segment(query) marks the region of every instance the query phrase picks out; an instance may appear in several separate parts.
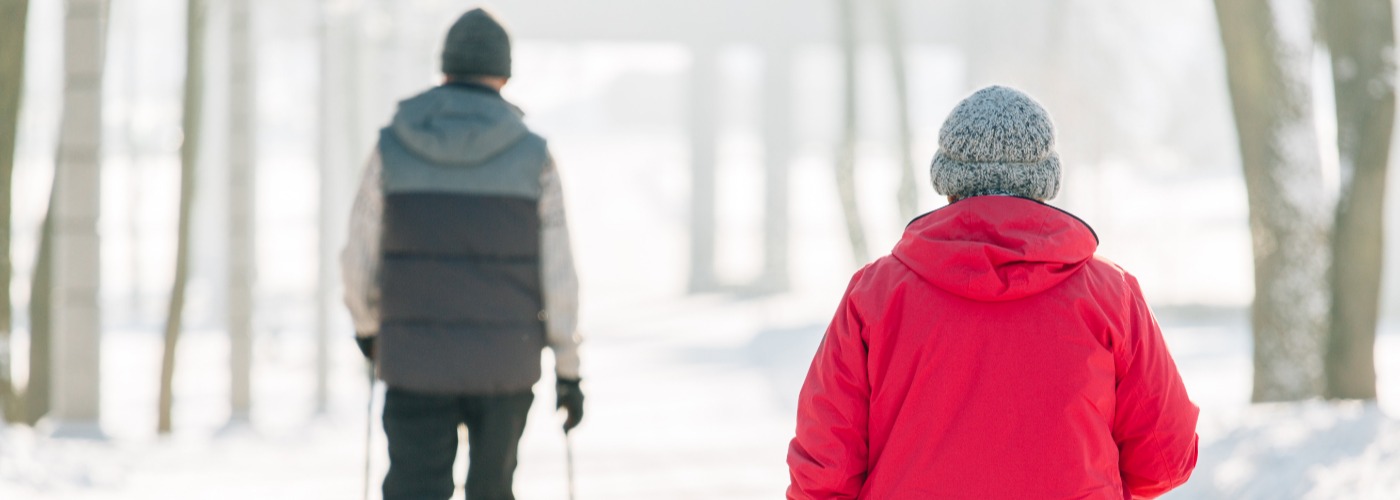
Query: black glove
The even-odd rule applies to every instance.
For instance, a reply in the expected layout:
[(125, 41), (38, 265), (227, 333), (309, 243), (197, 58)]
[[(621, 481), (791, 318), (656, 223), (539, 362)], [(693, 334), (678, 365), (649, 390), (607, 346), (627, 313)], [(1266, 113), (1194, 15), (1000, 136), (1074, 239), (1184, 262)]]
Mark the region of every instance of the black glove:
[(360, 350), (366, 359), (370, 361), (375, 361), (375, 343), (376, 337), (372, 336), (356, 336), (355, 340)]
[(583, 408), (584, 396), (580, 387), (580, 380), (558, 379), (556, 385), (556, 410), (564, 408), (567, 412), (567, 418), (562, 428), (567, 433), (579, 424), (583, 417)]

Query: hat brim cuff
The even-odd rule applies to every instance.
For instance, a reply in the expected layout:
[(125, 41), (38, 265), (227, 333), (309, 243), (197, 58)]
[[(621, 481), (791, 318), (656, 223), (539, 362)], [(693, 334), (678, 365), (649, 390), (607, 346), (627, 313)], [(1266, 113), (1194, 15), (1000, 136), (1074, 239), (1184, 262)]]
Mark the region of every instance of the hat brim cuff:
[(511, 77), (511, 65), (509, 60), (499, 60), (493, 61), (470, 54), (459, 54), (444, 52), (441, 68), (442, 74), (457, 76), (493, 76), (507, 78)]
[(941, 195), (962, 198), (985, 195), (1004, 195), (1017, 196), (1039, 200), (1048, 200), (1054, 198), (1060, 189), (1061, 169), (1058, 156), (1052, 153), (1042, 161), (1031, 163), (1011, 163), (1007, 162), (979, 163), (957, 161), (940, 151), (936, 154), (930, 169), (933, 187)]

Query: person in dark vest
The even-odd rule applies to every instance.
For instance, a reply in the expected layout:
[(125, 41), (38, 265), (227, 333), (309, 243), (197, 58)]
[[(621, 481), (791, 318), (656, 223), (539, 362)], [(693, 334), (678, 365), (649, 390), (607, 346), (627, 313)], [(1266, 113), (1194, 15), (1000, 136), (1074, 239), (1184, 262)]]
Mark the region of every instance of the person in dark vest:
[(452, 469), (457, 450), (459, 424), (467, 427), (470, 464), (465, 487), (468, 500), (511, 500), (518, 445), (533, 398), (532, 387), (541, 377), (541, 349), (552, 348), (556, 362), (557, 407), (567, 410), (566, 432), (579, 424), (583, 414), (577, 347), (577, 286), (559, 178), (545, 140), (527, 129), (520, 110), (499, 94), (511, 75), (510, 37), (489, 12), (476, 8), (462, 15), (449, 30), (442, 55), (444, 84), (401, 102), (391, 123), (383, 129), (355, 200), (342, 261), (346, 303), (353, 317), (359, 346), (388, 387), (383, 417), (391, 464), (382, 486), (384, 499), (448, 499), (454, 491)]

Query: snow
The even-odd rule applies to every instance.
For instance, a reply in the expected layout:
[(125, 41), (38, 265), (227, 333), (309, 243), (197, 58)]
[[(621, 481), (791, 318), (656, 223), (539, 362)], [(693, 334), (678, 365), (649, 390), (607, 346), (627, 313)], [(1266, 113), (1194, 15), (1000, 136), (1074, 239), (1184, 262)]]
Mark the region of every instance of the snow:
[[(796, 126), (793, 136), (791, 293), (685, 295), (689, 181), (683, 107), (688, 55), (682, 44), (587, 44), (529, 41), (519, 47), (519, 78), (506, 89), (550, 140), (562, 169), (583, 287), (583, 364), (588, 415), (573, 437), (579, 499), (780, 499), (787, 483), (786, 448), (794, 428), (796, 396), (813, 353), (853, 266), (843, 236), (829, 162), (837, 114), (835, 92), (826, 75), (835, 67), (834, 50), (814, 46), (797, 51)], [(176, 379), (175, 435), (160, 439), (154, 432), (163, 291), (168, 285), (175, 166), (171, 147), (146, 152), (140, 173), (129, 172), (124, 154), (115, 154), (104, 176), (104, 303), (102, 441), (53, 439), (45, 428), (0, 427), (0, 499), (48, 500), (358, 498), (365, 482), (365, 425), (372, 426), (370, 462), (375, 486), (388, 465), (377, 417), (383, 388), (370, 399), (362, 363), (347, 333), (334, 339), (331, 407), (324, 416), (313, 413), (314, 352), (309, 283), (314, 283), (316, 170), (314, 165), (315, 33), (304, 4), (268, 14), (261, 105), (259, 295), (252, 426), (228, 428), (228, 346), (221, 330), (220, 204), (205, 202), (206, 234), (191, 286), (191, 329), (181, 342)], [(1377, 345), (1380, 399), (1377, 404), (1311, 402), (1250, 406), (1251, 349), (1246, 309), (1253, 290), (1245, 194), (1234, 152), (1216, 35), (1207, 2), (1155, 3), (1134, 25), (1100, 22), (1121, 38), (1146, 27), (1152, 35), (1116, 47), (1121, 83), (1092, 90), (1131, 94), (1121, 117), (1140, 148), (1135, 155), (1066, 155), (1066, 198), (1056, 202), (1089, 220), (1103, 239), (1103, 253), (1139, 275), (1194, 399), (1202, 408), (1201, 456), (1195, 477), (1169, 499), (1400, 499), (1400, 325), (1385, 324)], [(743, 284), (761, 269), (761, 126), (725, 130), (722, 140), (719, 277)], [(133, 119), (152, 137), (176, 136), (165, 129), (177, 116), (179, 36), (179, 17), (143, 0), (127, 4), (157, 18), (139, 31), (148, 69), (121, 79), (135, 98)], [(41, 54), (26, 113), (31, 131), (17, 178), (16, 264), (21, 283), (32, 260), (33, 234), (46, 189), (52, 111), (56, 106), (55, 58)], [(563, 499), (567, 488), (564, 444), (549, 378), (540, 383), (522, 446), (516, 489), (521, 500)], [(925, 46), (910, 50), (919, 158), (931, 157), (939, 121), (966, 90), (964, 60), (954, 50)], [(894, 151), (874, 132), (862, 138), (859, 185), (873, 250), (889, 249), (902, 227), (892, 201)], [(431, 57), (400, 60), (423, 68), (373, 86), (382, 96), (361, 112), (375, 123), (396, 98), (429, 82)], [(386, 55), (431, 54), (437, 38), (423, 36), (375, 46)], [(725, 90), (756, 95), (751, 67), (740, 64)], [(867, 122), (883, 123), (884, 85), (869, 85)], [(50, 27), (61, 20), (55, 3), (38, 2), (35, 17)], [(1295, 11), (1277, 10), (1289, 33), (1310, 29)], [(455, 2), (404, 2), (410, 9), (457, 9)], [(750, 121), (751, 97), (724, 107)], [(922, 199), (937, 200), (924, 181)], [(20, 331), (13, 351), (26, 352)], [(119, 50), (110, 66), (125, 67)]]
[[(584, 347), (588, 416), (574, 436), (579, 499), (752, 499), (780, 497), (787, 481), (784, 452), (793, 431), (796, 394), (839, 288), (814, 294), (735, 300), (723, 296), (676, 297), (610, 311), (595, 309), (588, 326), (595, 333)], [(159, 342), (150, 332), (109, 332), (103, 370), (108, 380), (126, 381), (105, 386), (105, 441), (50, 439), (41, 432), (13, 426), (0, 430), (0, 498), (48, 499), (283, 498), (356, 498), (363, 486), (366, 383), (349, 340), (337, 346), (333, 408), (327, 416), (310, 415), (311, 345), (290, 338), (260, 342), (253, 429), (226, 431), (226, 342), (215, 332), (195, 332), (182, 346), (175, 436), (154, 438), (154, 383), (154, 361)], [(1400, 361), (1400, 333), (1390, 328), (1380, 338), (1382, 404), (1311, 402), (1248, 406), (1249, 347), (1242, 310), (1165, 308), (1159, 313), (1194, 400), (1202, 407), (1201, 456), (1195, 477), (1170, 499), (1387, 499), (1400, 490)], [(563, 440), (552, 407), (552, 388), (541, 383), (522, 446), (516, 489), (521, 500), (563, 499), (566, 489)], [(386, 471), (383, 439), (376, 420), (372, 460), (375, 480)]]
[(1225, 422), (1222, 435), (1201, 443), (1202, 452), (1193, 479), (1167, 498), (1275, 499), (1286, 498), (1333, 499), (1385, 499), (1400, 496), (1400, 423), (1384, 414), (1376, 405), (1357, 402), (1332, 403), (1315, 402), (1259, 405)]

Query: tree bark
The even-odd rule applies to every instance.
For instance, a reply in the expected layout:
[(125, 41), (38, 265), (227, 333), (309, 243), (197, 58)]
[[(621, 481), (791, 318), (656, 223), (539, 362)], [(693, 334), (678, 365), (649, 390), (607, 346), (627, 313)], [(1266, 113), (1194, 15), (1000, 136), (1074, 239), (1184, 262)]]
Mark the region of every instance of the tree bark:
[(12, 326), (12, 308), (9, 287), (12, 275), (10, 232), (12, 219), (12, 182), (25, 71), (25, 55), (28, 0), (0, 0), (0, 417), (11, 422), (22, 420), (18, 391), (13, 382), (11, 338)]
[(1254, 254), (1255, 294), (1252, 315), (1254, 346), (1254, 402), (1298, 400), (1322, 395), (1324, 384), (1322, 354), (1329, 321), (1330, 294), (1326, 285), (1329, 254), (1327, 229), (1329, 212), (1321, 187), (1320, 158), (1315, 133), (1310, 84), (1313, 41), (1308, 1), (1304, 0), (1215, 0), (1248, 195)]
[(1391, 0), (1317, 0), (1319, 25), (1330, 52), (1337, 117), (1337, 140), (1339, 149), (1340, 187), (1332, 239), (1333, 262), (1331, 271), (1332, 315), (1325, 360), (1327, 380), (1326, 398), (1376, 399), (1375, 345), (1381, 286), (1384, 226), (1383, 222), (1385, 187), (1395, 113), (1395, 34)]
[(836, 184), (854, 260), (859, 266), (870, 260), (870, 254), (860, 213), (854, 173), (856, 161), (858, 108), (857, 47), (855, 9), (855, 0), (836, 0), (838, 7), (837, 11), (842, 53), (842, 75), (843, 83), (842, 110), (842, 133), (835, 164)]
[(30, 297), (28, 309), (30, 342), (29, 349), (29, 377), (21, 403), (21, 414), (24, 422), (32, 426), (48, 413), (51, 399), (52, 319), (52, 298), (53, 276), (52, 272), (54, 231), (52, 219), (54, 200), (58, 190), (50, 188), (50, 200), (40, 230), (40, 238), (31, 280)]
[(720, 284), (716, 274), (716, 244), (717, 222), (716, 210), (717, 182), (718, 116), (720, 83), (717, 50), (707, 42), (693, 46), (691, 68), (690, 109), (691, 194), (690, 207), (690, 268), (688, 288), (691, 293), (709, 292), (718, 289)]
[(254, 203), (256, 148), (254, 143), (255, 97), (254, 47), (251, 42), (251, 0), (233, 0), (230, 5), (230, 75), (232, 80), (230, 85), (229, 210), (228, 324), (230, 340), (230, 385), (231, 422), (246, 422), (250, 420), (252, 367), (254, 282), (256, 274), (255, 243), (256, 212)]
[(206, 17), (206, 6), (203, 0), (187, 0), (187, 44), (183, 126), (184, 136), (181, 148), (181, 182), (178, 218), (177, 246), (174, 277), (165, 326), (158, 414), (158, 433), (167, 434), (172, 430), (173, 376), (178, 341), (182, 325), (189, 264), (191, 220), (196, 184), (197, 163), (199, 159), (203, 104), (203, 58)]
[[(130, 280), (128, 311), (130, 321), (136, 324), (145, 324), (144, 292), (145, 284), (140, 277), (145, 276), (142, 209), (148, 190), (145, 177), (147, 144), (136, 132), (141, 126), (141, 117), (137, 109), (142, 101), (141, 84), (142, 76), (139, 71), (126, 71), (123, 92), (127, 104), (122, 131), (128, 165), (128, 186), (124, 194), (129, 215), (125, 225), (128, 242), (128, 274), (134, 278)], [(127, 1), (119, 4), (122, 14), (122, 23), (128, 30), (139, 29), (143, 18), (139, 2)], [(125, 45), (124, 50), (127, 62), (134, 67), (144, 67), (150, 61), (144, 57), (141, 45), (134, 35)]]
[(52, 259), (46, 272), (52, 272), (51, 355), (49, 375), (52, 388), (48, 416), (54, 423), (54, 434), (75, 437), (99, 437), (101, 344), (100, 289), (101, 264), (98, 225), (101, 204), (103, 96), (107, 2), (103, 0), (67, 0), (64, 21), (64, 99), (51, 202)]
[(359, 138), (360, 127), (361, 83), (365, 80), (359, 72), (361, 11), (366, 6), (363, 2), (342, 0), (322, 3), (320, 11), (320, 77), (324, 83), (320, 97), (319, 142), (318, 261), (315, 306), (315, 349), (314, 412), (319, 415), (329, 412), (330, 392), (329, 378), (332, 367), (330, 344), (333, 313), (339, 276), (336, 257), (345, 239), (345, 220), (349, 216), (350, 194), (354, 188), (349, 185), (352, 171), (358, 171), (369, 148), (361, 149)]
[(894, 84), (899, 153), (897, 157), (900, 174), (897, 195), (897, 201), (901, 217), (906, 221), (910, 221), (918, 215), (918, 192), (914, 175), (913, 142), (909, 112), (910, 108), (903, 22), (899, 0), (881, 0), (882, 25), (884, 29), (886, 50), (891, 66), (891, 74)]
[(352, 80), (359, 76), (345, 70), (344, 57), (338, 50), (341, 45), (344, 26), (343, 13), (348, 1), (323, 2), (320, 11), (320, 68), (321, 88), (318, 130), (319, 147), (317, 245), (317, 280), (314, 300), (315, 310), (314, 339), (315, 343), (314, 412), (318, 415), (325, 414), (329, 405), (328, 375), (329, 371), (329, 356), (328, 343), (330, 323), (330, 299), (334, 285), (333, 246), (334, 232), (332, 216), (335, 204), (335, 167), (343, 158), (343, 151), (348, 148), (348, 142), (338, 128), (340, 116), (334, 113), (341, 107), (359, 105), (343, 98), (340, 90), (333, 83), (348, 77)]
[(785, 44), (774, 44), (767, 49), (764, 79), (764, 119), (763, 126), (765, 165), (764, 246), (763, 273), (757, 287), (764, 292), (788, 291), (790, 284), (790, 165), (792, 149), (792, 61), (791, 48)]

